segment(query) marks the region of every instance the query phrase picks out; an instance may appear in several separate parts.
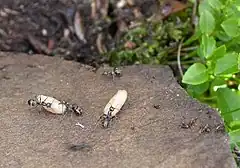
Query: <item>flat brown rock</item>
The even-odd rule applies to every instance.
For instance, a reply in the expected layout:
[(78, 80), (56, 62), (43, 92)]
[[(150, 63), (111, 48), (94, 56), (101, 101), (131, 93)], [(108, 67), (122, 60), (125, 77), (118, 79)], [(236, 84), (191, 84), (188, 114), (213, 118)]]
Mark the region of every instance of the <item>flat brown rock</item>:
[[(87, 67), (77, 63), (63, 60), (56, 57), (46, 57), (39, 55), (31, 56), (19, 54), (0, 53), (0, 84), (1, 88), (0, 97), (0, 107), (1, 111), (0, 124), (0, 166), (6, 168), (52, 167), (61, 168), (79, 167), (84, 168), (103, 168), (107, 167), (122, 168), (180, 168), (217, 167), (230, 168), (236, 166), (229, 150), (227, 134), (217, 129), (221, 121), (216, 112), (192, 99), (187, 94), (177, 83), (168, 67), (160, 66), (131, 66), (123, 68), (123, 76), (114, 80), (101, 75), (102, 68), (96, 74)], [(68, 114), (65, 117), (44, 112), (38, 113), (39, 109), (29, 107), (26, 101), (37, 94), (42, 94), (55, 97), (60, 100), (64, 100), (81, 105), (85, 111), (82, 117)], [(103, 108), (112, 96), (116, 93), (118, 89), (126, 89), (129, 95), (126, 105), (113, 121), (108, 129), (104, 129), (99, 126), (87, 137), (90, 131), (94, 128), (99, 117), (103, 112)], [(72, 151), (68, 148), (73, 144), (79, 144), (84, 141), (92, 148), (76, 151)], [(196, 117), (198, 118), (190, 129), (184, 129), (179, 126), (183, 122), (187, 123)], [(200, 131), (200, 128), (208, 125), (208, 132)], [(78, 122), (84, 125), (84, 129), (75, 125)], [(153, 105), (159, 105), (159, 109), (154, 108)]]

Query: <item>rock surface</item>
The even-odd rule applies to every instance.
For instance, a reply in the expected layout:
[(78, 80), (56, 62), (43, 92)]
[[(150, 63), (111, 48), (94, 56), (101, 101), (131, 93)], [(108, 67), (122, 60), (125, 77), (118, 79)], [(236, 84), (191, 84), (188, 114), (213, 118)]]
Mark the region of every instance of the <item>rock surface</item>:
[[(169, 67), (159, 66), (131, 66), (123, 68), (123, 76), (114, 80), (101, 75), (103, 68), (94, 73), (87, 67), (77, 63), (63, 60), (59, 58), (49, 57), (38, 55), (31, 56), (22, 54), (0, 53), (0, 84), (1, 88), (0, 97), (0, 107), (1, 111), (0, 124), (0, 166), (6, 168), (54, 167), (61, 168), (71, 167), (92, 168), (103, 168), (107, 167), (122, 168), (160, 168), (219, 167), (227, 168), (236, 167), (228, 146), (228, 139), (227, 134), (216, 128), (222, 123), (216, 112), (192, 99), (187, 94), (177, 83)], [(70, 113), (65, 116), (43, 112), (38, 108), (30, 108), (27, 104), (27, 100), (37, 94), (42, 94), (55, 97), (60, 100), (64, 100), (81, 105), (84, 110), (83, 116), (76, 116)], [(94, 130), (97, 121), (109, 99), (116, 93), (118, 89), (127, 89), (129, 97), (126, 104), (116, 118), (111, 123), (109, 129), (104, 129), (99, 126)], [(72, 144), (80, 144), (84, 142), (92, 147), (76, 151), (68, 150)], [(198, 118), (190, 129), (184, 129), (179, 126), (183, 122), (187, 123), (196, 117)], [(198, 131), (208, 124), (211, 132)], [(84, 129), (74, 124), (78, 122), (84, 125)], [(159, 108), (153, 108), (156, 104)]]

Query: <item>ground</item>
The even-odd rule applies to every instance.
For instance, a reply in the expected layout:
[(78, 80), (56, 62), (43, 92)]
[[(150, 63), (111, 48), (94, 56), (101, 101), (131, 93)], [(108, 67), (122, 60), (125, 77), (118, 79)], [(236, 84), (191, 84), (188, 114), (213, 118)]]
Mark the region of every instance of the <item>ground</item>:
[[(23, 167), (27, 168), (34, 167), (95, 167), (122, 167), (140, 168), (153, 167), (176, 168), (197, 167), (222, 167), (227, 168), (234, 167), (235, 163), (230, 153), (227, 134), (221, 129), (223, 125), (217, 112), (189, 97), (176, 81), (169, 67), (163, 66), (149, 66), (139, 65), (123, 67), (123, 77), (113, 79), (101, 75), (103, 68), (94, 73), (91, 67), (54, 57), (49, 57), (41, 55), (32, 55), (5, 53), (0, 53), (0, 80), (1, 90), (0, 94), (1, 100), (0, 126), (1, 130), (0, 135), (1, 142), (0, 147), (0, 167)], [(43, 94), (80, 105), (84, 110), (83, 116), (76, 116), (70, 113), (65, 116), (47, 113), (38, 108), (30, 108), (26, 102), (37, 94)], [(109, 129), (103, 129), (99, 124), (95, 127), (97, 121), (109, 99), (116, 93), (118, 89), (126, 89), (128, 93), (128, 100), (116, 119), (112, 120)], [(85, 145), (85, 148), (74, 151), (69, 148), (77, 144)], [(78, 122), (84, 125), (84, 129), (74, 124)]]
[[(99, 56), (99, 51), (105, 48), (115, 48), (116, 37), (119, 30), (118, 24), (124, 25), (133, 20), (133, 8), (137, 8), (147, 16), (149, 16), (153, 13), (148, 11), (149, 7), (155, 5), (155, 1), (137, 1), (134, 7), (124, 9), (114, 13), (116, 3), (115, 2), (107, 9), (108, 17), (111, 17), (111, 21), (103, 18), (98, 10), (96, 18), (92, 18), (90, 1), (82, 1), (78, 0), (74, 1), (58, 0), (49, 1), (47, 0), (33, 0), (29, 1), (23, 0), (10, 0), (8, 1), (0, 0), (0, 20), (1, 24), (0, 33), (0, 51), (9, 51), (29, 53), (40, 53), (48, 55), (56, 55), (61, 56), (69, 60), (74, 60), (91, 65), (96, 66), (106, 61)], [(85, 43), (74, 33), (78, 30), (82, 33), (87, 43)], [(103, 2), (100, 6), (101, 9), (105, 9)], [(75, 18), (77, 12), (79, 15), (79, 19)], [(78, 23), (77, 28), (75, 27), (75, 23)], [(145, 7), (147, 3), (148, 8)]]

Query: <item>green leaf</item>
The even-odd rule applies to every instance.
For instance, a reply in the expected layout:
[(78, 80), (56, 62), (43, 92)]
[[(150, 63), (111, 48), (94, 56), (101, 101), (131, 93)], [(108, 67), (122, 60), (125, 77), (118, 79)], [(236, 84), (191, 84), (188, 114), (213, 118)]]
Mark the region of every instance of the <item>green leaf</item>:
[(235, 130), (240, 129), (240, 120), (236, 120), (231, 122), (230, 123), (228, 126), (231, 130)]
[(207, 91), (209, 87), (209, 82), (207, 82), (197, 85), (188, 85), (187, 88), (188, 93), (193, 97), (197, 98), (198, 97)]
[(208, 70), (210, 74), (214, 74), (215, 69), (217, 60), (223, 57), (226, 53), (226, 47), (227, 46), (223, 45), (214, 50), (212, 54), (207, 58), (207, 62), (206, 64), (208, 68)]
[(197, 55), (203, 60), (204, 59), (204, 55), (203, 50), (204, 52), (204, 47), (205, 46), (201, 45), (197, 48)]
[(199, 39), (201, 35), (201, 33), (200, 29), (197, 29), (195, 33), (186, 41), (183, 43), (183, 46), (186, 46)]
[(232, 2), (236, 0), (230, 0), (233, 1), (229, 3), (228, 1), (228, 4), (226, 4), (224, 9), (223, 12), (225, 16), (225, 18), (229, 18), (234, 16), (238, 18), (239, 16), (239, 12), (238, 8), (234, 2)]
[(215, 75), (221, 75), (232, 74), (238, 72), (238, 54), (234, 53), (227, 53), (225, 56), (217, 60), (214, 72)]
[(192, 3), (194, 3), (198, 0), (188, 0)]
[(223, 113), (223, 115), (221, 112), (221, 115), (225, 122), (228, 127), (234, 127), (232, 126), (234, 125), (230, 126), (231, 122), (236, 121), (240, 121), (240, 109), (238, 109), (227, 113)]
[(215, 27), (215, 19), (211, 13), (207, 10), (203, 11), (200, 15), (200, 23), (199, 21), (201, 31), (202, 33), (211, 34), (213, 31)]
[(222, 41), (227, 42), (231, 40), (232, 38), (231, 37), (227, 35), (225, 31), (220, 31), (222, 30), (218, 31), (217, 30), (216, 34), (215, 34), (218, 39)]
[(220, 109), (222, 114), (226, 113), (230, 113), (236, 111), (236, 110), (240, 110), (240, 95), (235, 91), (230, 90), (232, 89), (226, 88), (219, 88), (217, 91), (218, 103), (219, 109)]
[(203, 1), (201, 1), (199, 5), (198, 10), (199, 11), (198, 14), (201, 15), (204, 11), (208, 10), (208, 11), (212, 12), (213, 10), (209, 4), (208, 4), (207, 0)]
[(240, 72), (240, 53), (238, 56), (238, 69)]
[(191, 65), (185, 73), (182, 80), (183, 83), (194, 85), (198, 85), (203, 83), (207, 81), (208, 81), (209, 78), (207, 69), (204, 64), (198, 63), (194, 63), (196, 64)]
[(210, 88), (210, 93), (212, 96), (216, 96), (217, 92), (216, 93), (215, 87), (222, 86), (226, 84), (226, 81), (225, 80), (221, 78), (216, 77), (211, 81)]
[(227, 46), (223, 45), (219, 47), (214, 50), (211, 56), (210, 56), (206, 59), (211, 59), (216, 60), (222, 57), (226, 54), (226, 47)]
[(222, 6), (222, 5), (221, 1), (217, 0), (208, 0), (209, 5), (214, 9), (215, 9), (219, 10)]
[(235, 37), (239, 35), (238, 19), (233, 17), (228, 19), (224, 21), (223, 21), (221, 25), (224, 30), (228, 36), (233, 37)]
[(240, 96), (237, 92), (230, 90), (232, 89), (226, 88), (221, 88), (217, 90), (217, 102), (218, 106), (221, 111), (221, 115), (224, 117), (225, 121), (229, 122), (232, 121), (240, 120)]
[(231, 146), (235, 146), (236, 143), (239, 147), (240, 143), (240, 129), (236, 129), (238, 130), (234, 130), (230, 132), (229, 131), (230, 138), (230, 142)]
[(209, 58), (216, 47), (216, 42), (214, 38), (213, 37), (209, 37), (205, 35), (204, 36), (203, 34), (202, 39), (201, 45), (204, 45), (200, 48), (203, 49), (203, 54), (205, 58)]
[(240, 10), (240, 1), (238, 0), (236, 1), (234, 2), (236, 3), (234, 3), (236, 7), (238, 10), (239, 12)]

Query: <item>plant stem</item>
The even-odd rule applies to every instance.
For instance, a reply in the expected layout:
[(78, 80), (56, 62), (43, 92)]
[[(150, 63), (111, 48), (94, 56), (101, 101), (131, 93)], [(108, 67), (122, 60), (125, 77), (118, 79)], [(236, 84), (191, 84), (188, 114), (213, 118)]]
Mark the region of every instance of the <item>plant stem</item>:
[(181, 77), (183, 77), (183, 73), (181, 65), (181, 60), (180, 56), (181, 54), (181, 50), (183, 39), (182, 39), (178, 47), (178, 52), (177, 56), (178, 68), (181, 75)]
[(207, 100), (216, 100), (217, 96), (213, 96), (211, 97), (202, 97), (199, 99), (204, 100), (206, 101)]
[(190, 47), (182, 48), (182, 51), (190, 51), (198, 49), (197, 48), (197, 46), (192, 46)]
[(193, 51), (187, 55), (182, 57), (182, 60), (185, 60), (190, 58), (198, 56), (197, 55), (197, 51), (195, 50)]

